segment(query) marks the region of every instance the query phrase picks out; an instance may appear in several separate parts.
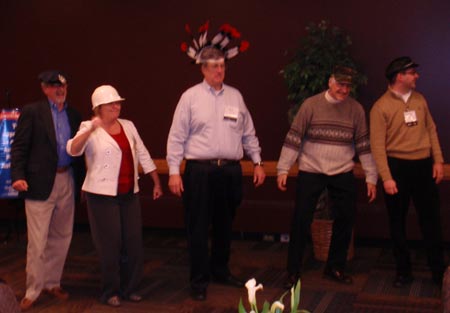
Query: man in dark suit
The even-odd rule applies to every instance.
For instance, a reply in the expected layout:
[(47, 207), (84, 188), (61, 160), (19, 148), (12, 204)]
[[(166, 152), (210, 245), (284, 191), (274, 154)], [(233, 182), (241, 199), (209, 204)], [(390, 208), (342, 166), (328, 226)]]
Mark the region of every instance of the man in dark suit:
[(47, 99), (24, 106), (18, 121), (11, 152), (11, 167), (12, 185), (25, 200), (25, 208), (27, 220), (28, 243), (27, 250), (27, 266), (26, 293), (20, 304), (22, 311), (29, 309), (43, 291), (63, 300), (68, 298), (68, 293), (61, 288), (60, 283), (62, 272), (72, 236), (75, 201), (74, 196), (75, 187), (73, 175), (77, 171), (72, 168), (75, 162), (67, 153), (65, 149), (67, 140), (73, 137), (78, 128), (82, 117), (73, 109), (67, 106), (66, 100), (67, 90), (67, 80), (60, 71), (48, 71), (40, 74), (41, 88)]

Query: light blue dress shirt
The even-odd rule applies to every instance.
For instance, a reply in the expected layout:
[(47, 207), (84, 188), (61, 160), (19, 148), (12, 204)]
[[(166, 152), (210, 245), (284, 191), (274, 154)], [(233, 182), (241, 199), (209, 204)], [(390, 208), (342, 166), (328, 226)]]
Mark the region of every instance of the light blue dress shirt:
[(241, 94), (237, 89), (224, 84), (221, 90), (216, 90), (203, 81), (184, 92), (180, 99), (174, 114), (172, 125), (169, 133), (167, 145), (167, 160), (169, 167), (169, 174), (179, 174), (179, 168), (183, 158), (200, 160), (209, 159), (220, 159), (239, 160), (243, 158), (243, 150), (254, 163), (261, 161), (261, 150), (255, 131), (252, 119)]

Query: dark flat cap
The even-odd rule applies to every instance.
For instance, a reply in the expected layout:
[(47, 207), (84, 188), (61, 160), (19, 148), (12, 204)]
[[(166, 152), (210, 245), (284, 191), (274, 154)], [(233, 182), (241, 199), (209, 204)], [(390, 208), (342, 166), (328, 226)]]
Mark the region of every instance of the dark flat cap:
[(337, 82), (351, 84), (353, 80), (353, 78), (356, 74), (355, 70), (349, 67), (339, 65), (334, 67), (333, 72), (332, 74)]
[(67, 82), (66, 75), (61, 72), (62, 71), (54, 70), (48, 70), (50, 71), (45, 71), (39, 74), (38, 79), (43, 83), (51, 85), (62, 85), (67, 84)]
[(415, 68), (419, 66), (419, 64), (413, 62), (411, 58), (407, 56), (403, 56), (395, 59), (387, 66), (385, 74), (386, 76), (389, 80), (395, 75), (400, 72), (404, 71), (410, 68)]

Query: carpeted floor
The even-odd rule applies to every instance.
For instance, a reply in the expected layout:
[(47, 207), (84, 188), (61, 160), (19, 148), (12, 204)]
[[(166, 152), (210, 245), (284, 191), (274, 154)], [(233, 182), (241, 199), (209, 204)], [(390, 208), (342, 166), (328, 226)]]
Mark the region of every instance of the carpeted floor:
[[(106, 312), (149, 313), (153, 312), (182, 313), (219, 313), (236, 312), (241, 297), (248, 311), (246, 288), (238, 289), (216, 284), (209, 285), (206, 302), (195, 302), (189, 298), (188, 265), (185, 237), (181, 231), (145, 230), (145, 274), (140, 291), (144, 296), (144, 300), (140, 303), (123, 302), (121, 308), (113, 309), (98, 302), (97, 298), (99, 291), (99, 270), (97, 260), (88, 229), (80, 226), (75, 232), (61, 284), (70, 292), (71, 298), (65, 303), (45, 295), (41, 296), (34, 307), (30, 312), (46, 312), (95, 313)], [(316, 313), (366, 313), (441, 312), (440, 289), (432, 283), (430, 274), (426, 265), (426, 258), (421, 249), (412, 249), (415, 281), (410, 287), (400, 289), (392, 288), (392, 282), (395, 273), (392, 254), (386, 244), (357, 244), (355, 248), (355, 257), (348, 263), (348, 269), (354, 278), (354, 285), (344, 286), (322, 278), (323, 263), (317, 261), (311, 256), (306, 260), (302, 283), (300, 308)], [(256, 294), (260, 308), (265, 300), (272, 302), (278, 299), (284, 292), (282, 287), (285, 276), (284, 270), (287, 251), (287, 243), (261, 241), (257, 235), (250, 239), (237, 238), (233, 243), (231, 262), (231, 268), (234, 274), (244, 279), (255, 278), (264, 285), (264, 290)], [(26, 244), (25, 234), (21, 234), (19, 238), (14, 237), (0, 247), (0, 276), (7, 281), (20, 299), (25, 290), (25, 266)]]

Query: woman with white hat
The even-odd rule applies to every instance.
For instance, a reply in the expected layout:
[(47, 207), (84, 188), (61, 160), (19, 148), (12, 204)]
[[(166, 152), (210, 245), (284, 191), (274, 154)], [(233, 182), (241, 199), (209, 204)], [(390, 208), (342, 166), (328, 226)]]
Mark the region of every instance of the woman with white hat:
[(122, 103), (125, 99), (120, 96), (114, 87), (107, 85), (96, 88), (92, 95), (92, 106), (95, 116), (89, 121), (82, 122), (78, 131), (74, 138), (70, 139), (67, 144), (67, 152), (74, 157), (85, 154), (87, 169), (86, 177), (82, 189), (86, 194), (88, 213), (92, 236), (100, 259), (102, 283), (101, 301), (112, 306), (120, 306), (120, 298), (136, 302), (141, 300), (142, 296), (135, 293), (142, 276), (143, 253), (141, 210), (138, 194), (138, 165), (139, 163), (144, 173), (150, 175), (154, 183), (153, 192), (153, 200), (161, 197), (163, 193), (155, 165), (148, 151), (144, 145), (134, 125), (131, 121), (119, 118)]

